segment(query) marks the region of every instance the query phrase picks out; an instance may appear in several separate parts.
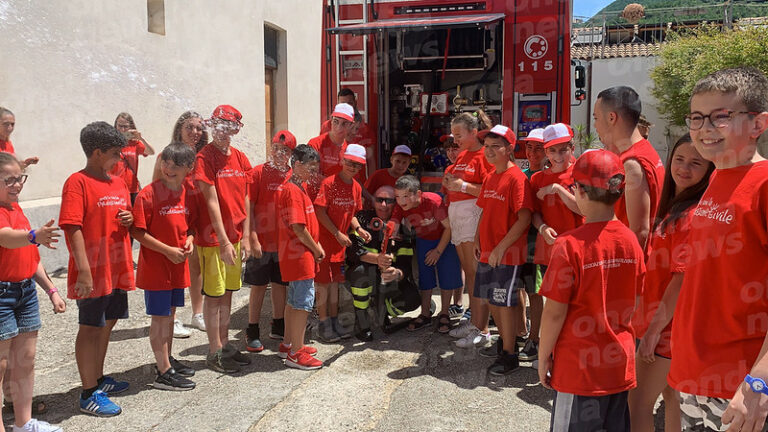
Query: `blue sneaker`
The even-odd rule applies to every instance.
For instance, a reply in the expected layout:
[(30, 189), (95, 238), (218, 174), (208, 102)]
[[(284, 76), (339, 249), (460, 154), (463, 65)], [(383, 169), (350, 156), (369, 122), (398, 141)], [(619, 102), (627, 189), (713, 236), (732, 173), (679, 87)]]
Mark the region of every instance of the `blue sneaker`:
[(102, 383), (98, 386), (98, 390), (100, 390), (108, 395), (112, 395), (121, 393), (125, 391), (130, 387), (128, 382), (114, 380), (111, 376), (104, 376)]
[(122, 411), (120, 407), (114, 403), (108, 398), (107, 394), (100, 390), (96, 390), (88, 399), (79, 398), (81, 412), (93, 415), (99, 417), (111, 417), (119, 415)]

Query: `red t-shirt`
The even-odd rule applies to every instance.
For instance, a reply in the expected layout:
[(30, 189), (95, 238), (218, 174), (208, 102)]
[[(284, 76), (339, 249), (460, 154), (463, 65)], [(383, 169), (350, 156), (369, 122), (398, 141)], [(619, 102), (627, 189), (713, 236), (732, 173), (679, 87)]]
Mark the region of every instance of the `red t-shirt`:
[(587, 223), (559, 237), (555, 243), (551, 260), (539, 293), (552, 300), (569, 305), (567, 315), (554, 349), (551, 385), (558, 392), (587, 396), (600, 396), (619, 393), (635, 387), (635, 338), (631, 323), (636, 298), (641, 292), (645, 270), (643, 253), (633, 232), (619, 221)]
[(320, 167), (319, 172), (323, 177), (327, 177), (336, 174), (341, 171), (342, 161), (342, 153), (346, 147), (346, 140), (340, 145), (336, 145), (331, 139), (328, 133), (324, 133), (309, 140), (308, 145), (314, 148), (320, 154)]
[[(376, 138), (374, 133), (373, 133), (365, 122), (361, 122), (357, 135), (348, 143), (353, 143), (361, 145), (366, 148), (366, 151), (370, 154), (376, 146)], [(367, 171), (364, 167), (355, 177), (361, 184), (364, 184), (368, 178)], [(327, 120), (322, 123), (320, 133), (321, 135), (330, 132), (331, 128), (331, 120)], [(345, 145), (341, 152), (345, 151)]]
[(403, 218), (412, 226), (415, 231), (417, 237), (426, 240), (439, 240), (444, 230), (442, 223), (448, 216), (447, 205), (443, 203), (442, 199), (438, 194), (430, 192), (423, 192), (420, 205), (412, 210), (405, 211), (397, 204), (390, 219), (399, 224)]
[[(691, 253), (690, 246), (687, 241), (692, 211), (689, 211), (678, 220), (661, 230), (661, 225), (655, 229), (649, 240), (650, 246), (650, 254), (646, 264), (647, 270), (642, 297), (637, 307), (633, 321), (633, 325), (638, 339), (644, 336), (660, 304), (674, 273), (684, 273), (687, 261)], [(672, 322), (670, 322), (663, 330), (658, 344), (656, 348), (656, 352), (666, 357), (671, 357), (670, 347)]]
[(672, 331), (672, 361), (668, 380), (671, 386), (683, 392), (710, 397), (731, 398), (756, 360), (768, 330), (768, 224), (768, 160), (749, 165), (714, 171), (709, 186), (693, 212), (688, 240), (692, 252), (676, 307)]
[[(189, 211), (187, 206), (188, 196), (184, 187), (177, 191), (170, 190), (160, 179), (141, 189), (136, 199), (133, 211), (134, 219), (134, 226), (144, 230), (159, 241), (169, 246), (183, 248), (187, 238)], [(190, 278), (187, 263), (174, 264), (162, 254), (141, 245), (136, 278), (136, 286), (146, 290), (166, 290), (190, 287)]]
[(396, 183), (397, 179), (390, 174), (388, 169), (379, 169), (374, 172), (368, 179), (365, 183), (365, 187), (368, 192), (372, 195), (382, 186), (390, 186), (394, 188)]
[[(5, 282), (19, 282), (32, 277), (37, 269), (40, 259), (38, 249), (34, 244), (30, 244), (23, 247), (11, 249), (0, 247), (0, 264), (0, 281)], [(0, 205), (0, 229), (8, 227), (15, 230), (31, 231), (31, 227), (28, 221), (18, 203), (11, 203), (11, 210)]]
[[(459, 154), (451, 172), (455, 176), (469, 183), (482, 184), (487, 175), (495, 170), (494, 166), (487, 161), (482, 148), (475, 151), (464, 150)], [(448, 198), (450, 202), (455, 202), (478, 198), (472, 195), (458, 191), (454, 192), (448, 191)]]
[[(530, 185), (527, 178), (517, 166), (513, 166), (500, 174), (493, 172), (487, 176), (483, 184), (476, 204), (484, 210), (478, 228), (481, 253), (480, 262), (487, 263), (491, 252), (506, 235), (510, 229), (518, 220), (518, 212), (525, 208), (533, 211), (533, 200)], [(527, 255), (527, 228), (520, 236), (505, 252), (502, 258), (501, 265), (520, 265), (525, 263)]]
[(280, 263), (281, 278), (287, 282), (314, 279), (317, 271), (317, 266), (312, 253), (298, 238), (291, 227), (292, 224), (303, 224), (315, 242), (319, 242), (319, 226), (316, 216), (314, 207), (308, 195), (296, 185), (288, 181), (279, 187), (276, 198), (276, 213), (279, 219), (278, 230), (278, 256)]
[[(234, 244), (242, 239), (244, 221), (246, 217), (245, 204), (247, 185), (250, 180), (248, 173), (252, 168), (245, 154), (233, 147), (229, 146), (230, 154), (226, 155), (213, 145), (207, 145), (198, 153), (195, 169), (195, 180), (215, 186), (221, 213), (223, 225), (229, 241)], [(219, 241), (213, 227), (204, 197), (201, 192), (198, 196), (199, 213), (195, 241), (197, 245), (205, 247), (219, 246)]]
[(0, 152), (5, 152), (16, 155), (15, 154), (15, 149), (10, 140), (6, 141), (0, 141)]
[[(93, 281), (93, 290), (89, 298), (103, 297), (110, 294), (114, 289), (131, 290), (135, 289), (134, 281), (133, 262), (128, 228), (122, 226), (117, 218), (119, 210), (131, 210), (129, 191), (125, 183), (121, 178), (112, 176), (107, 180), (94, 178), (82, 170), (71, 175), (66, 181), (63, 187), (59, 223), (64, 230), (68, 226), (80, 226), (84, 238), (85, 250)], [(78, 272), (72, 251), (71, 239), (67, 236), (66, 240), (70, 255), (68, 269), (68, 299), (79, 299), (74, 289), (78, 278)]]
[[(584, 218), (570, 210), (562, 200), (559, 195), (555, 193), (547, 195), (542, 201), (536, 195), (541, 188), (554, 184), (558, 184), (568, 189), (573, 183), (572, 174), (573, 164), (569, 168), (559, 173), (553, 173), (550, 168), (534, 173), (531, 178), (531, 187), (534, 198), (535, 211), (541, 215), (545, 224), (551, 227), (560, 235), (583, 224)], [(535, 248), (534, 264), (548, 265), (553, 245), (547, 244), (542, 235), (537, 233)]]
[(121, 159), (115, 164), (110, 172), (111, 175), (121, 177), (127, 185), (130, 193), (139, 193), (140, 187), (137, 177), (138, 167), (138, 155), (145, 156), (146, 147), (142, 141), (138, 140), (129, 140), (127, 146), (121, 150)]
[[(335, 226), (343, 233), (348, 233), (353, 216), (363, 208), (362, 197), (362, 188), (358, 182), (353, 179), (350, 184), (345, 183), (337, 174), (323, 180), (317, 197), (314, 202), (315, 206), (325, 207), (328, 215)], [(331, 232), (321, 225), (320, 230), (320, 243), (326, 253), (326, 258), (331, 262), (343, 262), (345, 250), (339, 243)]]
[(254, 167), (250, 174), (251, 178), (248, 195), (252, 204), (252, 226), (254, 226), (263, 250), (267, 252), (274, 252), (278, 251), (277, 238), (277, 221), (274, 213), (275, 199), (277, 189), (291, 177), (292, 170), (282, 171), (270, 162)]
[[(649, 188), (650, 200), (649, 226), (653, 226), (663, 185), (665, 172), (663, 164), (657, 152), (647, 139), (643, 139), (635, 144), (620, 155), (620, 158), (623, 164), (630, 159), (636, 160), (640, 165)], [(626, 225), (629, 226), (625, 197), (623, 193), (621, 197), (615, 204), (615, 211), (616, 217)]]

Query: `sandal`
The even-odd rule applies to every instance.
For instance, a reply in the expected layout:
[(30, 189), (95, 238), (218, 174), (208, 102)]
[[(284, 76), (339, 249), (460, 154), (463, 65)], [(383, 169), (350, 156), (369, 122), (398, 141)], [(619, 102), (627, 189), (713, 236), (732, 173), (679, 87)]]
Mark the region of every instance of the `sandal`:
[(449, 314), (443, 313), (438, 316), (438, 323), (437, 332), (444, 334), (449, 332), (451, 328), (451, 323)]
[[(36, 416), (47, 412), (47, 406), (44, 401), (33, 398), (32, 403), (32, 408), (31, 412), (32, 416)], [(5, 401), (3, 401), (2, 413), (8, 415), (14, 415), (13, 407), (14, 408), (13, 402)]]
[(406, 330), (409, 331), (414, 331), (430, 325), (432, 317), (430, 316), (420, 315), (410, 321)]

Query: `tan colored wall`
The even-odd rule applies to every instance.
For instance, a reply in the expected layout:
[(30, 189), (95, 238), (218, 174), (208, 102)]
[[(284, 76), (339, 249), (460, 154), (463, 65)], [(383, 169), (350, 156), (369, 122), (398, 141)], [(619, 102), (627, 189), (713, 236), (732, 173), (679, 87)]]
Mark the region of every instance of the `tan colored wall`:
[[(287, 58), (280, 58), (280, 67), (287, 67), (287, 109), (282, 109), (277, 126), (290, 128), (300, 141), (306, 141), (319, 131), (321, 28), (322, 1), (315, 0), (165, 0), (166, 36), (147, 32), (147, 0), (36, 0), (22, 1), (0, 0), (0, 60), (0, 104), (15, 112), (17, 123), (12, 139), (20, 157), (40, 155), (41, 163), (29, 170), (31, 177), (23, 193), (23, 200), (57, 197), (68, 175), (84, 166), (85, 159), (79, 144), (79, 130), (90, 121), (104, 120), (111, 124), (119, 111), (131, 112), (145, 138), (159, 150), (169, 142), (173, 123), (184, 110), (193, 109), (208, 117), (216, 105), (224, 103), (233, 105), (243, 112), (245, 126), (234, 144), (244, 150), (254, 164), (263, 162), (265, 129), (263, 27), (266, 22), (287, 32)], [(149, 181), (154, 158), (141, 159), (139, 177), (144, 185)]]

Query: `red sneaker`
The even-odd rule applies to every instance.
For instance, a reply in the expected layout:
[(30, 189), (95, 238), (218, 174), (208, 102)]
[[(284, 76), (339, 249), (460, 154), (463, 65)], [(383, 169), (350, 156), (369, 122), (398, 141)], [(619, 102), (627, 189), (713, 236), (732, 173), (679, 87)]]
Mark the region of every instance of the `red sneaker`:
[[(290, 351), (290, 347), (287, 346), (282, 343), (280, 343), (278, 352), (278, 356), (283, 359), (286, 359)], [(308, 354), (313, 356), (316, 355), (318, 350), (316, 348), (305, 345), (298, 350), (301, 352), (305, 352)]]
[(312, 370), (321, 368), (323, 365), (323, 363), (306, 352), (302, 350), (300, 350), (292, 355), (289, 353), (285, 361), (285, 366), (295, 368), (302, 370)]

